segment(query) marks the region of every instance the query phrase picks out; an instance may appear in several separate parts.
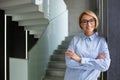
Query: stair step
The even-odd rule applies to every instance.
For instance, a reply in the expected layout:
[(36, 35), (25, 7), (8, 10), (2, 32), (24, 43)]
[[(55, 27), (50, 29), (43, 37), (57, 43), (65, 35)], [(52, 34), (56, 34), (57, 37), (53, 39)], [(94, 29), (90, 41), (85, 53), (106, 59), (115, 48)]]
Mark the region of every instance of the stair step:
[(50, 59), (52, 61), (65, 61), (65, 55), (63, 54), (60, 55), (59, 53), (59, 55), (53, 54)]
[(73, 38), (75, 36), (68, 36), (70, 37), (65, 37), (65, 41), (70, 42)]
[(8, 8), (12, 9), (10, 8), (16, 8), (14, 7), (25, 5), (29, 3), (33, 3), (34, 4), (32, 0), (3, 0), (5, 1), (1, 1), (0, 4), (0, 8), (3, 9), (10, 9)]
[(32, 19), (34, 20), (29, 20), (19, 21), (19, 25), (24, 26), (28, 26), (41, 25), (48, 24), (48, 20), (46, 19)]
[(64, 56), (67, 49), (64, 50), (66, 51), (60, 52), (57, 50), (55, 50), (53, 55), (57, 55)]
[(30, 4), (28, 5), (23, 6), (21, 5), (20, 7), (13, 9), (6, 10), (6, 14), (20, 14), (32, 12), (39, 12), (39, 7), (36, 5), (31, 4), (30, 6)]
[(29, 34), (32, 35), (34, 35), (34, 38), (40, 38), (41, 34), (42, 36), (43, 31), (39, 31), (29, 30)]
[(51, 68), (61, 69), (65, 69), (66, 68), (65, 61), (50, 61), (48, 67)]
[(29, 30), (29, 34), (33, 34), (40, 35), (44, 32), (43, 31), (39, 32), (41, 31)]
[(38, 35), (35, 34), (34, 37), (35, 38), (39, 39), (40, 38), (42, 34)]
[(63, 45), (59, 45), (58, 48), (59, 49), (67, 49), (69, 44), (61, 44)]
[(21, 14), (11, 15), (13, 16), (12, 20), (14, 21), (18, 21), (31, 19), (37, 19), (44, 18), (44, 14), (41, 12), (31, 12), (29, 13), (25, 13)]
[(57, 77), (54, 76), (50, 77), (52, 76), (47, 76), (42, 80), (64, 80), (64, 77)]
[(65, 69), (60, 69), (52, 68), (48, 68), (46, 72), (46, 76), (53, 76), (60, 77), (64, 77), (65, 71)]
[(67, 49), (57, 49), (57, 51), (56, 49), (54, 53), (57, 54), (65, 54), (65, 53)]
[(25, 26), (24, 29), (30, 31), (31, 30), (40, 31), (44, 31), (46, 29), (47, 25), (46, 26), (42, 26), (38, 25), (39, 26)]
[(71, 40), (69, 41), (64, 40), (64, 42), (63, 40), (61, 44), (65, 44), (69, 45)]

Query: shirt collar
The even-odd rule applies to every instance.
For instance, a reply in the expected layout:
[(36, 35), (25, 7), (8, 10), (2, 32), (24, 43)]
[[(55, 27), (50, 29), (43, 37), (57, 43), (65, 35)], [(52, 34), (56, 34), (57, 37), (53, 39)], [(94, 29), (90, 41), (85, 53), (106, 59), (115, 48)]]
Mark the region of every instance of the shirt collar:
[(82, 39), (83, 38), (84, 39), (88, 39), (92, 41), (97, 35), (97, 33), (92, 34), (94, 35), (88, 36), (87, 36), (83, 33)]

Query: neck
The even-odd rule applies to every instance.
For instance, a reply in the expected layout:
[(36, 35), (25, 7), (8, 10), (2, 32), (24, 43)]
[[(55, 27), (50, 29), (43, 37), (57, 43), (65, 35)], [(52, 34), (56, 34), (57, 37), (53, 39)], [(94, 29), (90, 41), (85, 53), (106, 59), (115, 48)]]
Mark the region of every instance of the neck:
[(85, 33), (86, 36), (90, 36), (94, 34), (94, 32), (85, 32)]

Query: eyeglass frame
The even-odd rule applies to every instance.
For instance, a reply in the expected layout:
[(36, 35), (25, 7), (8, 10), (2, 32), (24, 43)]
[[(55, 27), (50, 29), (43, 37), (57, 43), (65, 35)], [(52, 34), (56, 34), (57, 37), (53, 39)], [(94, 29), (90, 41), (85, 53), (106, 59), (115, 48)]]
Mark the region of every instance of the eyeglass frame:
[[(85, 24), (96, 22), (95, 18), (92, 19), (87, 20), (85, 18), (84, 21), (82, 20), (79, 22)], [(91, 20), (92, 20), (92, 21), (91, 22)], [(85, 23), (85, 21), (86, 21), (86, 22)]]

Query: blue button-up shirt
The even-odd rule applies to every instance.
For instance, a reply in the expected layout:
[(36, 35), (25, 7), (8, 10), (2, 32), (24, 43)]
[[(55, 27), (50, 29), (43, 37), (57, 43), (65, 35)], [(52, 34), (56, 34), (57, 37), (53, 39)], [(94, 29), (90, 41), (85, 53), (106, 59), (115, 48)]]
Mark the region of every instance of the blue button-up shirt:
[[(70, 50), (77, 54), (77, 55), (82, 57), (82, 61), (80, 62), (78, 62), (72, 59), (66, 55), (65, 57), (66, 59), (66, 71), (65, 75), (64, 80), (97, 80), (97, 79), (99, 76), (101, 71), (105, 71), (108, 70), (108, 69), (110, 65), (110, 57), (109, 53), (108, 46), (105, 39), (104, 38), (99, 36), (96, 33), (90, 36), (87, 36), (83, 34), (78, 35), (73, 38), (68, 48), (68, 50)], [(106, 52), (106, 54), (105, 58), (101, 59), (96, 59), (99, 54), (104, 52), (105, 54)]]

